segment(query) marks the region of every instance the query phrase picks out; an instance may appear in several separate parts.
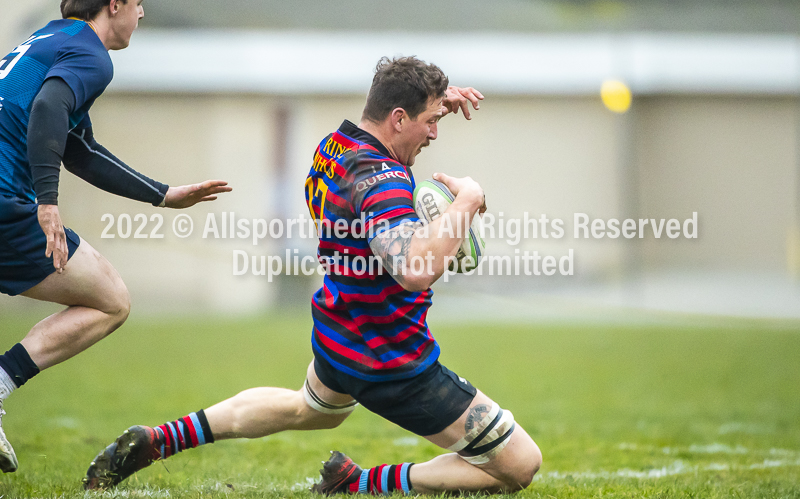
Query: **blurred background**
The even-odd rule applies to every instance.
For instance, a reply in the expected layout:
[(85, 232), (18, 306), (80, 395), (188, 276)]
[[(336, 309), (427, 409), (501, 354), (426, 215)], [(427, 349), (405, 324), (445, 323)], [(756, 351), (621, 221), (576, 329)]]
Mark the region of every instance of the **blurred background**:
[[(264, 276), (233, 276), (233, 252), (240, 249), (251, 255), (315, 254), (314, 239), (267, 238), (255, 246), (247, 239), (202, 239), (206, 216), (235, 213), (235, 219), (287, 219), (306, 214), (303, 186), (317, 143), (346, 119), (358, 123), (375, 64), (381, 56), (414, 55), (443, 67), (453, 85), (477, 87), (487, 97), (470, 122), (452, 115), (440, 123), (438, 140), (419, 157), (413, 171), (419, 180), (437, 171), (476, 178), (485, 189), (490, 212), (497, 218), (563, 218), (567, 235), (561, 239), (528, 237), (515, 244), (506, 237), (489, 238), (487, 252), (498, 256), (526, 250), (559, 257), (574, 249), (574, 276), (464, 276), (435, 286), (434, 316), (465, 319), (477, 315), (517, 320), (653, 320), (653, 312), (800, 318), (800, 3), (793, 0), (685, 1), (410, 0), (403, 2), (348, 0), (329, 2), (258, 0), (144, 0), (145, 16), (128, 49), (112, 53), (116, 78), (91, 111), (97, 140), (134, 168), (172, 186), (218, 177), (229, 181), (235, 192), (187, 212), (195, 222), (195, 234), (183, 240), (172, 235), (173, 212), (113, 197), (65, 173), (61, 190), (61, 218), (114, 264), (132, 292), (134, 314), (195, 313), (251, 314), (285, 307), (305, 310), (322, 277), (286, 277), (269, 282)], [(698, 237), (626, 239), (573, 239), (573, 214), (585, 213), (594, 219), (691, 218), (697, 211)], [(6, 53), (49, 20), (60, 17), (56, 0), (5, 2), (0, 20), (0, 52)], [(121, 238), (116, 224), (104, 239), (105, 216), (163, 214), (162, 240)], [(599, 90), (606, 79), (625, 82), (634, 96), (628, 112), (614, 113), (603, 104)], [(0, 311), (37, 309), (31, 300), (1, 296)]]

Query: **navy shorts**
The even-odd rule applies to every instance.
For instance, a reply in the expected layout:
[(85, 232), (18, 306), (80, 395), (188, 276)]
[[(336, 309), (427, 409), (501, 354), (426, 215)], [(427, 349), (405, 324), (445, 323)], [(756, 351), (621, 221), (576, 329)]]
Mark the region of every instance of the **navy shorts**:
[(359, 379), (337, 370), (324, 359), (316, 355), (314, 363), (317, 376), (324, 385), (335, 392), (348, 394), (366, 408), (405, 429), (420, 436), (427, 436), (439, 433), (456, 421), (468, 408), (477, 393), (476, 388), (467, 381), (448, 369), (437, 361), (423, 372), (412, 378), (392, 381), (374, 382)]
[[(0, 292), (13, 296), (23, 293), (38, 284), (55, 271), (52, 257), (45, 257), (46, 237), (38, 222), (38, 205), (24, 201), (16, 197), (0, 194)], [(70, 229), (65, 230), (70, 259), (80, 244), (80, 237)]]

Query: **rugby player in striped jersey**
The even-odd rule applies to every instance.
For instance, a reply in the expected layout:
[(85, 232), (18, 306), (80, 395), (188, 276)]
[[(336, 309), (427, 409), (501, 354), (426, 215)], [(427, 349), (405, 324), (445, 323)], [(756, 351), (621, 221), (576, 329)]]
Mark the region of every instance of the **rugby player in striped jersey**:
[(363, 469), (341, 452), (334, 452), (323, 467), (321, 481), (311, 489), (322, 494), (363, 493), (510, 492), (527, 488), (541, 464), (541, 453), (531, 437), (514, 420), (513, 415), (438, 361), (440, 349), (425, 321), (433, 293), (430, 287), (443, 273), (467, 232), (437, 230), (444, 224), (463, 225), (485, 209), (483, 189), (472, 179), (435, 174), (456, 197), (441, 217), (423, 227), (411, 203), (415, 180), (410, 168), (421, 150), (437, 138), (439, 119), (461, 109), (469, 119), (468, 101), (476, 110), (483, 95), (471, 88), (448, 87), (448, 79), (438, 67), (413, 57), (380, 60), (359, 125), (346, 121), (319, 144), (305, 186), (306, 201), (318, 227), (320, 260), (327, 269), (322, 288), (313, 296), (312, 360), (302, 389), (295, 391), (279, 388), (253, 388), (209, 408), (155, 428), (134, 425), (96, 457), (83, 480), (87, 489), (111, 487), (154, 461), (201, 444), (229, 438), (257, 438), (287, 430), (336, 428), (359, 405), (451, 452), (424, 463), (401, 463)]

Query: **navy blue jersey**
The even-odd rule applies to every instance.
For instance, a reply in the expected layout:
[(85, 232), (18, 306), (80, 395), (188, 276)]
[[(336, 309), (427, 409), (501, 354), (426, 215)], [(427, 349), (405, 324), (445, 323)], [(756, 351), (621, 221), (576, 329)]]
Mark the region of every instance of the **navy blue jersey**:
[(36, 201), (27, 151), (27, 128), (33, 101), (46, 79), (54, 77), (62, 78), (73, 91), (75, 98), (75, 110), (69, 117), (71, 130), (79, 125), (83, 128), (90, 126), (88, 112), (97, 97), (101, 95), (113, 77), (113, 65), (106, 49), (94, 31), (86, 22), (72, 19), (55, 20), (35, 33), (0, 61), (0, 194), (10, 195), (32, 203)]

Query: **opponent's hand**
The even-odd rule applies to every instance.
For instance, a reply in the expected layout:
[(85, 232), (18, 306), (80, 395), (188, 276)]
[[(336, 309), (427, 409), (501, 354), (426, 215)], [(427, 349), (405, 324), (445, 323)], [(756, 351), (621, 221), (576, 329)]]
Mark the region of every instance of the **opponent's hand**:
[(64, 228), (60, 218), (59, 210), (57, 205), (38, 205), (38, 221), (46, 237), (46, 249), (45, 256), (49, 258), (52, 254), (54, 267), (59, 274), (63, 272), (69, 257), (69, 253)]
[(443, 101), (443, 105), (446, 110), (443, 116), (451, 112), (457, 114), (460, 108), (463, 112), (464, 116), (467, 120), (471, 120), (471, 115), (469, 109), (468, 102), (471, 102), (474, 109), (476, 110), (480, 109), (479, 101), (485, 98), (479, 91), (471, 87), (462, 88), (453, 86), (449, 86), (445, 92), (445, 97)]
[(211, 201), (217, 199), (217, 194), (232, 191), (232, 188), (227, 186), (227, 182), (219, 180), (209, 180), (202, 183), (169, 188), (165, 197), (165, 207), (180, 209), (190, 207), (200, 202)]
[(443, 183), (451, 192), (456, 197), (464, 196), (470, 201), (479, 206), (478, 213), (483, 213), (487, 210), (485, 200), (485, 195), (483, 190), (477, 182), (470, 177), (456, 178), (440, 173), (436, 173), (432, 176), (436, 180)]

